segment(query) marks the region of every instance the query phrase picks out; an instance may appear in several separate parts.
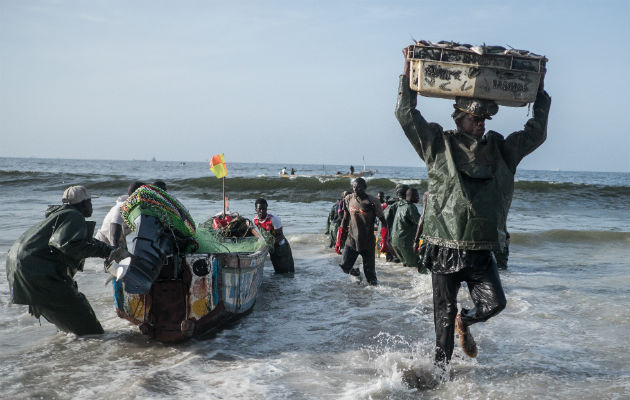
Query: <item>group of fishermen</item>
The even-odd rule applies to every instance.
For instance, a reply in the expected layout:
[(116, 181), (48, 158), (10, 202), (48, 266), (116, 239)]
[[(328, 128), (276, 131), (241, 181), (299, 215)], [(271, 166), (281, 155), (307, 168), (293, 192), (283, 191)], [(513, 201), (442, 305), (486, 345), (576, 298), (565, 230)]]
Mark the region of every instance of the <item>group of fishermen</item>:
[[(498, 272), (496, 254), (505, 254), (509, 237), (505, 224), (513, 195), (515, 171), (520, 161), (545, 141), (551, 98), (544, 90), (544, 73), (541, 78), (532, 116), (522, 129), (505, 137), (494, 131), (485, 132), (485, 122), (498, 112), (498, 105), (492, 100), (456, 98), (452, 115), (457, 129), (445, 131), (438, 123), (429, 123), (417, 109), (417, 93), (410, 88), (410, 65), (406, 47), (404, 69), (401, 76), (395, 115), (409, 141), (426, 166), (428, 174), (428, 188), (423, 197), (422, 218), (416, 208), (419, 198), (417, 189), (400, 187), (395, 201), (387, 205), (366, 192), (367, 184), (363, 178), (353, 179), (351, 193), (344, 193), (336, 206), (333, 220), (328, 228), (336, 252), (342, 255), (340, 266), (345, 274), (359, 275), (354, 263), (361, 255), (366, 279), (370, 285), (378, 285), (375, 269), (375, 221), (380, 221), (380, 250), (423, 273), (431, 271), (434, 319), (436, 338), (435, 365), (443, 369), (449, 364), (453, 352), (455, 331), (465, 355), (476, 358), (477, 346), (469, 329), (470, 325), (486, 321), (503, 310), (507, 303)], [(92, 214), (91, 198), (85, 187), (75, 186), (64, 191), (61, 205), (49, 207), (44, 221), (30, 229), (14, 244), (7, 257), (7, 272), (13, 303), (29, 305), (29, 311), (37, 317), (43, 316), (61, 329), (81, 334), (103, 332), (86, 298), (79, 292), (73, 278), (76, 272), (82, 270), (85, 257), (102, 257), (108, 262), (120, 260), (130, 255), (123, 246), (118, 228), (109, 230), (110, 244), (92, 237), (94, 225), (84, 219)], [(293, 271), (293, 260), (279, 220), (268, 214), (266, 201), (256, 201), (257, 226), (275, 232), (274, 250), (283, 260), (280, 272)], [(457, 295), (462, 282), (466, 282), (474, 307), (457, 309)], [(422, 247), (417, 249), (421, 237)]]
[[(376, 197), (369, 197), (374, 207), (381, 208), (386, 224), (378, 223), (378, 217), (372, 226), (375, 236), (378, 232), (380, 246), (371, 247), (377, 254), (384, 254), (387, 262), (401, 263), (407, 267), (418, 268), (420, 272), (425, 274), (429, 271), (420, 263), (419, 250), (420, 237), (422, 230), (422, 217), (416, 205), (419, 201), (419, 191), (415, 188), (411, 188), (405, 184), (397, 184), (395, 191), (395, 197), (385, 196), (383, 191), (379, 192)], [(346, 213), (345, 209), (346, 197), (356, 195), (352, 192), (345, 191), (341, 193), (341, 198), (334, 202), (329, 212), (327, 221), (326, 230), (329, 240), (329, 247), (333, 248), (337, 242), (337, 232), (342, 223), (343, 217)], [(386, 231), (382, 228), (387, 228), (387, 234), (389, 238), (389, 242), (382, 240)], [(360, 185), (366, 184), (363, 178), (356, 178)], [(357, 276), (357, 268), (352, 268), (350, 274)], [(370, 223), (365, 223), (367, 229)]]

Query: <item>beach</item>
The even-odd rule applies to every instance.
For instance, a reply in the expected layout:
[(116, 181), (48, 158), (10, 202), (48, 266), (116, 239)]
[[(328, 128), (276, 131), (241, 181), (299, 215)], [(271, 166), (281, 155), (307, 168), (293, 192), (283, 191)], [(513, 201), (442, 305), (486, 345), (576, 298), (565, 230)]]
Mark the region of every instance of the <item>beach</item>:
[[(3, 349), (0, 362), (0, 397), (10, 399), (116, 399), (139, 398), (241, 399), (515, 399), (627, 399), (630, 395), (630, 246), (630, 173), (518, 170), (508, 226), (511, 237), (509, 268), (500, 274), (508, 302), (504, 312), (487, 322), (470, 327), (480, 349), (477, 359), (466, 358), (457, 344), (451, 365), (452, 381), (421, 388), (408, 384), (409, 375), (421, 380), (431, 375), (434, 341), (431, 277), (377, 257), (378, 287), (371, 287), (342, 273), (338, 265), (341, 258), (328, 248), (324, 233), (328, 211), (343, 190), (350, 190), (350, 179), (325, 176), (348, 171), (349, 165), (302, 165), (231, 163), (228, 156), (225, 186), (231, 210), (253, 219), (255, 198), (264, 197), (269, 201), (269, 212), (281, 218), (286, 236), (292, 246), (296, 272), (293, 277), (276, 275), (267, 260), (261, 291), (252, 312), (207, 340), (194, 340), (178, 345), (165, 345), (142, 336), (136, 327), (116, 316), (113, 295), (100, 259), (86, 259), (85, 270), (76, 276), (79, 288), (88, 298), (107, 333), (86, 338), (58, 332), (52, 324), (29, 316), (27, 306), (11, 305), (5, 265), (8, 249), (25, 230), (42, 220), (46, 205), (60, 203), (62, 191), (70, 185), (84, 184), (93, 195), (94, 214), (90, 219), (99, 223), (131, 180), (165, 180), (169, 192), (184, 204), (198, 224), (223, 210), (222, 187), (204, 162), (69, 160), (26, 158), (0, 158), (0, 275), (0, 344)], [(375, 174), (367, 179), (367, 192), (375, 196), (378, 190), (392, 196), (396, 183), (406, 183), (423, 193), (428, 185), (424, 167), (368, 166)], [(296, 169), (297, 178), (279, 178), (278, 172), (284, 167)], [(459, 294), (460, 305), (471, 305), (465, 284)]]

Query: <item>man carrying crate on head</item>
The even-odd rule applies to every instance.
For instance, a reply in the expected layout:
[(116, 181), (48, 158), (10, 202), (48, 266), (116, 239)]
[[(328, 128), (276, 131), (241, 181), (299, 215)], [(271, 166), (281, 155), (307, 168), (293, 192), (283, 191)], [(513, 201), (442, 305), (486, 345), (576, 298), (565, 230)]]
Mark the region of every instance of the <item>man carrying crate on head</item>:
[[(494, 131), (485, 132), (485, 121), (498, 112), (498, 106), (494, 101), (460, 97), (456, 99), (452, 116), (457, 126), (457, 130), (445, 131), (439, 124), (427, 122), (416, 108), (418, 94), (410, 88), (410, 59), (407, 48), (402, 51), (405, 56), (404, 72), (401, 77), (395, 114), (408, 139), (426, 166), (428, 174), (428, 193), (422, 236), (424, 243), (423, 265), (432, 271), (433, 298), (436, 339), (435, 365), (445, 369), (451, 358), (454, 345), (454, 330), (458, 333), (463, 351), (470, 357), (477, 357), (477, 346), (469, 330), (469, 325), (485, 321), (501, 312), (506, 307), (506, 300), (492, 252), (504, 248), (506, 237), (505, 227), (514, 189), (514, 177), (518, 163), (544, 142), (547, 134), (547, 122), (551, 99), (544, 89), (544, 75), (542, 76), (533, 109), (533, 117), (527, 121), (523, 130), (515, 132), (505, 138)], [(466, 282), (474, 305), (472, 309), (457, 310), (457, 294), (462, 282)]]

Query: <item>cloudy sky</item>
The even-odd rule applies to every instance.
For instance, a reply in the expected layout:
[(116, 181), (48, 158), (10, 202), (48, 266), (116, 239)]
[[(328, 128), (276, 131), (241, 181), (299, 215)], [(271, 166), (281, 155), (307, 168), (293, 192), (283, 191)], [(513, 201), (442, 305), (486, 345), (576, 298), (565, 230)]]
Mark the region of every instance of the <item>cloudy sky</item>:
[[(360, 164), (364, 156), (368, 165), (423, 165), (405, 138), (393, 114), (399, 77), (403, 64), (401, 49), (416, 39), (508, 46), (546, 55), (549, 60), (546, 88), (553, 98), (547, 142), (520, 165), (526, 169), (630, 171), (630, 2), (626, 1), (424, 1), (321, 0), (259, 1), (124, 1), (0, 0), (0, 156), (62, 158), (143, 159), (205, 161), (213, 154), (224, 152), (228, 161), (254, 162)], [(528, 108), (504, 108), (486, 127), (504, 134), (520, 129), (528, 117)], [(419, 98), (419, 107), (427, 119), (452, 129), (451, 100)]]

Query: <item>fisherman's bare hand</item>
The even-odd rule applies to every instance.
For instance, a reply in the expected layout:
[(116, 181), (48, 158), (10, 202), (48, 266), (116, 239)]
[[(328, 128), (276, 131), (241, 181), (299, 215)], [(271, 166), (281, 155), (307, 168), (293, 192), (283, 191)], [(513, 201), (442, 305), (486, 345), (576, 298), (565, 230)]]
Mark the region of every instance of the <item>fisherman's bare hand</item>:
[(402, 51), (403, 54), (405, 59), (404, 64), (404, 68), (403, 75), (408, 76), (410, 76), (410, 63), (408, 58), (408, 54), (409, 48), (407, 47), (405, 47)]

